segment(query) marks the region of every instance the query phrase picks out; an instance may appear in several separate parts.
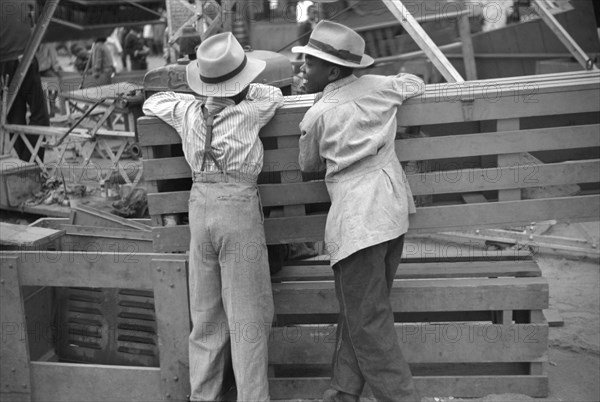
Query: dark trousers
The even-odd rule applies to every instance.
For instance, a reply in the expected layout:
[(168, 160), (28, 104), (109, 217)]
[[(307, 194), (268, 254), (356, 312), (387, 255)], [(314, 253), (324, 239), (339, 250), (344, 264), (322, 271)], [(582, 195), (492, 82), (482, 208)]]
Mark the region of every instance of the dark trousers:
[[(27, 72), (8, 115), (7, 116), (7, 124), (27, 125), (26, 116), (28, 106), (30, 113), (29, 125), (49, 126), (49, 118), (45, 103), (37, 59), (34, 58)], [(8, 74), (12, 80), (19, 64), (18, 60), (0, 62), (0, 75), (3, 77)], [(31, 153), (20, 137), (15, 142), (14, 148), (20, 159), (29, 161), (31, 157)], [(25, 136), (34, 148), (38, 139), (38, 135), (30, 134)], [(43, 162), (44, 156), (44, 149), (40, 148), (37, 154)]]
[(336, 292), (340, 307), (337, 331), (336, 348), (333, 359), (333, 373), (331, 385), (336, 390), (357, 396), (361, 394), (365, 383), (368, 383), (377, 401), (420, 401), (414, 387), (411, 371), (402, 354), (394, 326), (394, 319), (389, 297), (395, 275), (401, 258), (404, 236), (361, 250), (342, 260), (333, 266)]

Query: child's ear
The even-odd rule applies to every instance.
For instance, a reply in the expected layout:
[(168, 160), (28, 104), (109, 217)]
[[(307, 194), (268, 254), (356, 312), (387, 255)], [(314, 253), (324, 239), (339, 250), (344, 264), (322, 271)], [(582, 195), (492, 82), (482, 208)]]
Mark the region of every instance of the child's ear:
[(331, 82), (333, 82), (339, 79), (341, 75), (341, 71), (339, 67), (335, 65), (331, 65), (329, 69), (328, 81)]

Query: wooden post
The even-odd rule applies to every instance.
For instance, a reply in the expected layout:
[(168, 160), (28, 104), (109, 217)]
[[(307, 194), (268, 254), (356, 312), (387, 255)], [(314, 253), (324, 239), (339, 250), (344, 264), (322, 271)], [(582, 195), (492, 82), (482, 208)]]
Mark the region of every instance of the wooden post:
[(459, 34), (462, 42), (462, 51), (465, 68), (465, 72), (467, 80), (477, 80), (477, 75), (473, 44), (470, 29), (469, 14), (462, 14), (458, 19)]
[[(520, 159), (520, 153), (514, 154), (506, 154), (498, 156), (498, 166), (499, 168), (503, 167), (518, 166)], [(497, 120), (497, 131), (515, 131), (520, 129), (520, 122), (518, 118), (514, 119)], [(498, 192), (498, 201), (504, 201), (521, 200), (521, 190), (517, 187), (516, 189), (500, 190)]]
[(400, 0), (384, 0), (384, 3), (392, 13), (399, 21), (403, 27), (410, 35), (413, 39), (437, 68), (448, 82), (464, 82), (463, 78), (427, 34)]
[(28, 334), (26, 324), (24, 306), (18, 272), (18, 256), (3, 256), (0, 266), (0, 310), (3, 324), (2, 333), (3, 338), (2, 357), (0, 365), (0, 377), (2, 386), (0, 390), (0, 400), (31, 401), (31, 385)]
[(31, 64), (44, 34), (49, 24), (53, 14), (58, 4), (59, 0), (48, 0), (45, 4), (41, 14), (41, 18), (36, 25), (32, 37), (30, 38), (25, 50), (22, 60), (20, 62), (14, 75), (11, 79), (8, 92), (7, 109), (7, 115), (10, 110), (20, 87)]

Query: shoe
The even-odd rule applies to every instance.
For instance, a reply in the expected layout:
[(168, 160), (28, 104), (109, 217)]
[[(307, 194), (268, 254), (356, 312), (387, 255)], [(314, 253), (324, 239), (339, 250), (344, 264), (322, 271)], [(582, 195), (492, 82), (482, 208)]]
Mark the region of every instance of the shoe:
[(323, 402), (360, 402), (360, 396), (355, 395), (343, 392), (338, 390), (333, 389), (329, 389), (324, 392), (323, 397)]

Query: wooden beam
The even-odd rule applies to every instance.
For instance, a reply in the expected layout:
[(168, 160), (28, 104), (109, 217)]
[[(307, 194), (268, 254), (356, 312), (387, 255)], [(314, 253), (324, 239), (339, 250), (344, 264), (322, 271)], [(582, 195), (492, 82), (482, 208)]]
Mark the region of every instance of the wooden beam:
[(464, 82), (463, 78), (456, 70), (411, 14), (399, 0), (383, 0), (385, 5), (400, 22), (403, 27), (415, 41), (441, 73), (448, 82)]
[[(547, 397), (549, 392), (549, 383), (547, 375), (508, 375), (474, 375), (422, 376), (417, 375), (413, 377), (416, 389), (421, 396), (435, 397), (442, 395), (452, 395), (456, 397), (473, 398), (482, 397), (492, 394), (525, 394), (536, 397)], [(330, 387), (330, 378), (310, 377), (298, 378), (270, 378), (270, 392), (272, 400), (309, 399), (320, 399), (326, 389)], [(365, 397), (371, 392), (365, 391)]]
[(0, 378), (2, 386), (0, 390), (0, 400), (7, 400), (31, 401), (32, 386), (31, 386), (29, 345), (28, 338), (29, 333), (26, 329), (25, 312), (24, 303), (21, 291), (22, 284), (19, 277), (21, 268), (17, 256), (3, 256), (0, 266), (0, 311), (2, 319), (2, 358), (0, 362)]
[(477, 79), (477, 72), (474, 53), (475, 55), (471, 34), (471, 29), (468, 14), (463, 14), (458, 19), (458, 25), (462, 46), (462, 52), (465, 69), (466, 79), (471, 81)]
[(134, 367), (107, 365), (41, 362), (31, 362), (33, 389), (33, 401), (122, 401), (127, 400), (154, 401), (167, 400), (161, 392), (160, 369), (156, 367)]
[(164, 259), (156, 259), (152, 261), (151, 269), (154, 280), (154, 291), (157, 331), (159, 343), (162, 394), (165, 399), (182, 400), (188, 400), (190, 395), (189, 370), (189, 363), (185, 364), (188, 360), (188, 339), (190, 331), (190, 322), (186, 261), (167, 260), (165, 255)]
[[(512, 324), (468, 323), (395, 323), (395, 329), (399, 344), (408, 363), (424, 363), (533, 362), (546, 360), (545, 354), (547, 350), (548, 324)], [(299, 364), (329, 364), (335, 348), (336, 325), (306, 325), (295, 327), (274, 327), (269, 338), (269, 363), (278, 365)]]
[(598, 68), (593, 61), (575, 41), (547, 8), (543, 2), (539, 0), (534, 0), (535, 9), (537, 13), (547, 25), (557, 36), (574, 57), (582, 66), (585, 70), (598, 70)]

